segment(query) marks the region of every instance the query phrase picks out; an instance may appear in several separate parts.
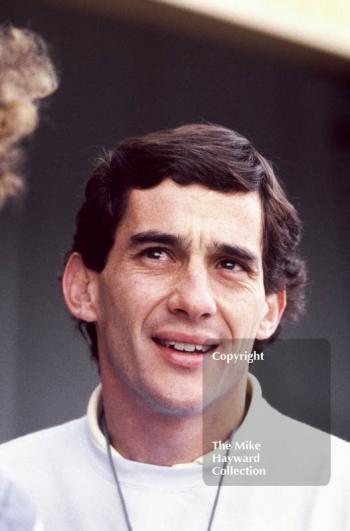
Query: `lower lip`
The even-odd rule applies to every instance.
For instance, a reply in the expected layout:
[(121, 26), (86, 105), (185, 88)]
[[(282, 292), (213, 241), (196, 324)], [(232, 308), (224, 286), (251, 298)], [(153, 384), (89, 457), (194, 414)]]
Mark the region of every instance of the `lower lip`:
[(204, 353), (190, 353), (183, 351), (184, 352), (177, 351), (169, 347), (164, 346), (154, 341), (154, 343), (158, 348), (163, 358), (168, 362), (174, 365), (186, 368), (193, 369), (198, 368), (202, 366), (205, 359), (206, 358), (211, 355), (211, 351)]

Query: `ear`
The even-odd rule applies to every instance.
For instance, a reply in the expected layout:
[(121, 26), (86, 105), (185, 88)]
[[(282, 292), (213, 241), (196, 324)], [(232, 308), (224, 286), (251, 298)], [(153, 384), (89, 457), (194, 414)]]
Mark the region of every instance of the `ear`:
[(74, 252), (69, 258), (65, 268), (62, 285), (65, 301), (68, 308), (74, 317), (89, 322), (95, 322), (97, 317), (96, 310), (97, 295), (96, 282), (96, 273), (86, 267), (79, 253)]
[(277, 293), (270, 294), (265, 297), (266, 310), (264, 316), (260, 322), (257, 334), (255, 339), (262, 340), (267, 339), (273, 335), (279, 324), (286, 306), (286, 291), (284, 290)]

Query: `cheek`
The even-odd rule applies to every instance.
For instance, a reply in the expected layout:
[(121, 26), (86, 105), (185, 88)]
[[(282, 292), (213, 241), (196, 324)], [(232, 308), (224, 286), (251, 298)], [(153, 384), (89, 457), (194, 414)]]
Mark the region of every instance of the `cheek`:
[(147, 313), (162, 302), (171, 292), (171, 283), (168, 278), (165, 278), (160, 275), (155, 277), (133, 277), (132, 282), (128, 281), (123, 288), (123, 296), (124, 300), (127, 300), (127, 305), (138, 315), (142, 313), (145, 317)]
[(225, 299), (221, 304), (222, 313), (231, 330), (235, 335), (241, 331), (246, 334), (250, 332), (255, 332), (258, 325), (265, 312), (265, 298), (263, 289), (257, 289), (255, 290), (250, 287), (248, 288), (240, 288), (231, 292), (230, 297)]
[(102, 333), (110, 336), (113, 332), (117, 330), (127, 322), (127, 317), (128, 309), (127, 304), (128, 300), (126, 295), (126, 291), (123, 288), (122, 283), (104, 281), (100, 283), (99, 289), (98, 302), (97, 323)]
[(124, 328), (131, 329), (137, 325), (141, 325), (151, 311), (162, 299), (162, 295), (165, 291), (160, 279), (138, 278), (136, 275), (131, 279), (126, 276), (120, 275), (117, 281), (115, 281), (111, 287), (110, 283), (102, 287), (101, 293), (103, 302), (100, 306), (101, 311), (100, 316), (104, 321), (108, 321), (115, 328)]

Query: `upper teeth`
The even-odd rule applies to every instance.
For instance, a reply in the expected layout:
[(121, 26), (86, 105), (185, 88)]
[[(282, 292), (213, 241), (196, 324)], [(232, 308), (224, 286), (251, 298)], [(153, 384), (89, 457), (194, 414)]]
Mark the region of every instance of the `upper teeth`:
[(196, 344), (186, 343), (182, 343), (173, 341), (169, 341), (160, 339), (160, 343), (164, 346), (168, 347), (172, 347), (177, 350), (181, 351), (192, 352), (196, 351), (201, 352), (205, 352), (209, 351), (212, 347), (213, 346), (207, 345)]

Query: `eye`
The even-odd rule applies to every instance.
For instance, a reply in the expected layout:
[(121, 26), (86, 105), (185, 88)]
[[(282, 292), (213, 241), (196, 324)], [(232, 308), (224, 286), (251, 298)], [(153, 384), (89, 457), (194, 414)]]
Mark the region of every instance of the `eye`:
[(162, 248), (158, 247), (150, 247), (152, 248), (147, 248), (142, 251), (141, 250), (140, 256), (148, 258), (156, 261), (165, 260), (168, 258), (168, 254), (166, 250)]
[(237, 272), (245, 271), (245, 268), (240, 264), (234, 260), (232, 259), (224, 259), (219, 262), (219, 268), (228, 270), (232, 271)]

